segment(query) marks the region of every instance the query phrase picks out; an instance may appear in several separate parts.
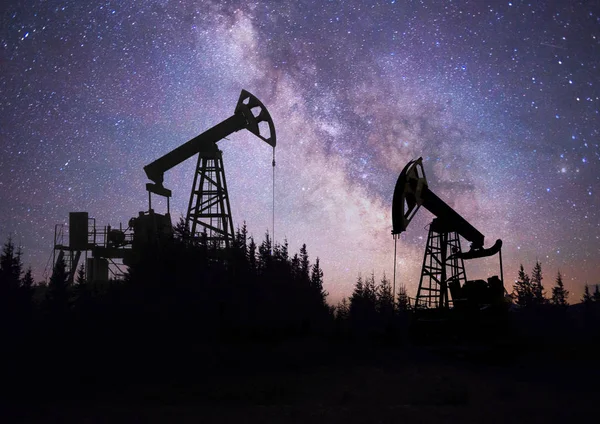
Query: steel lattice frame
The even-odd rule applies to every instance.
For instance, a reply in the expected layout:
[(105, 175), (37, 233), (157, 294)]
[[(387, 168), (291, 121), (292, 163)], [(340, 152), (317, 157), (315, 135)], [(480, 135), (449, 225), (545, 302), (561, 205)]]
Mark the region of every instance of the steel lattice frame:
[(423, 262), (422, 270), (415, 305), (418, 308), (448, 308), (452, 302), (449, 296), (448, 284), (453, 281), (458, 281), (462, 286), (466, 281), (466, 276), (463, 259), (456, 258), (448, 259), (453, 253), (461, 252), (460, 240), (458, 234), (453, 231), (441, 231), (437, 229), (434, 221), (429, 229), (428, 237)]
[(204, 241), (210, 246), (221, 248), (229, 248), (234, 240), (234, 231), (221, 151), (217, 150), (213, 152), (203, 152), (199, 154), (186, 220), (186, 228), (192, 241)]

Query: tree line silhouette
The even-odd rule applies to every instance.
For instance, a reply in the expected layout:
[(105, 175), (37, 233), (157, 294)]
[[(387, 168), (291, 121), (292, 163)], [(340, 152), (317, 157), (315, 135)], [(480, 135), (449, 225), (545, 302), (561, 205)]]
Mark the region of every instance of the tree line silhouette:
[[(47, 382), (72, 378), (96, 384), (100, 381), (173, 373), (173, 367), (180, 369), (198, 363), (208, 367), (228, 357), (231, 364), (241, 360), (233, 354), (241, 343), (277, 343), (291, 338), (320, 337), (327, 340), (353, 339), (400, 344), (407, 342), (414, 316), (406, 287), (401, 284), (395, 294), (385, 273), (377, 283), (374, 273), (366, 277), (358, 276), (351, 295), (334, 306), (328, 305), (320, 259), (310, 262), (306, 244), (292, 255), (287, 242), (274, 244), (267, 232), (259, 245), (248, 233), (245, 225), (238, 229), (232, 246), (227, 252), (205, 243), (189, 243), (180, 222), (175, 228), (175, 237), (167, 243), (146, 246), (137, 264), (131, 266), (123, 280), (100, 283), (87, 280), (83, 265), (77, 270), (75, 281), (70, 284), (64, 259), (57, 261), (48, 283), (34, 283), (31, 269), (23, 267), (21, 250), (9, 236), (0, 253), (0, 322), (4, 351), (9, 357), (6, 382), (16, 382), (31, 395), (30, 381)], [(510, 316), (511, 333), (517, 343), (546, 345), (550, 343), (596, 343), (600, 338), (600, 291), (597, 285), (592, 295), (587, 285), (580, 304), (568, 308), (568, 293), (558, 272), (550, 299), (546, 297), (541, 264), (536, 262), (530, 277), (520, 265), (511, 295), (517, 308)], [(253, 358), (252, 366), (267, 358)], [(37, 390), (48, 390), (43, 384), (36, 384)]]
[[(545, 290), (542, 283), (543, 276), (540, 262), (536, 261), (530, 277), (525, 271), (521, 263), (518, 273), (518, 277), (513, 287), (513, 291), (512, 296), (518, 306), (525, 307), (536, 306), (548, 304), (561, 307), (568, 306), (568, 302), (569, 292), (565, 289), (560, 269), (557, 274), (554, 287), (552, 287), (551, 296), (548, 300), (545, 295)], [(589, 289), (586, 284), (586, 289), (589, 293)]]
[(600, 289), (597, 284), (594, 295), (590, 294), (589, 285), (585, 285), (584, 293), (580, 301), (571, 306), (569, 300), (570, 293), (564, 286), (562, 273), (558, 270), (552, 287), (548, 296), (543, 283), (543, 275), (541, 263), (537, 260), (530, 275), (526, 273), (523, 264), (520, 265), (511, 295), (516, 308), (511, 316), (513, 323), (513, 330), (523, 344), (532, 345), (551, 346), (585, 343), (596, 344), (600, 339)]
[(411, 302), (404, 285), (400, 285), (396, 293), (393, 293), (391, 282), (384, 273), (380, 281), (376, 283), (375, 275), (371, 272), (371, 275), (363, 279), (362, 275), (358, 276), (352, 293), (349, 299), (344, 298), (335, 306), (336, 329), (340, 335), (358, 335), (393, 336), (398, 337), (397, 341), (404, 340), (401, 336), (405, 331), (409, 323), (409, 313), (411, 309)]
[[(326, 302), (327, 294), (323, 288), (323, 272), (318, 258), (311, 263), (306, 245), (302, 245), (298, 253), (290, 254), (287, 241), (282, 244), (273, 243), (268, 233), (259, 245), (244, 226), (237, 231), (233, 245), (227, 252), (202, 244), (189, 243), (178, 230), (175, 238), (164, 244), (146, 247), (137, 264), (130, 267), (123, 281), (87, 282), (83, 265), (77, 271), (75, 281), (70, 283), (65, 260), (58, 259), (48, 283), (34, 284), (31, 269), (23, 270), (21, 251), (9, 237), (0, 254), (0, 314), (3, 344), (12, 364), (6, 380), (26, 385), (29, 378), (48, 383), (71, 378), (87, 380), (94, 385), (100, 380), (116, 381), (126, 376), (140, 378), (168, 372), (174, 368), (200, 364), (205, 368), (219, 361), (219, 349), (213, 347), (250, 342), (275, 343), (282, 339), (320, 333), (331, 329), (334, 311)], [(31, 364), (38, 363), (41, 355), (46, 365), (33, 370)]]

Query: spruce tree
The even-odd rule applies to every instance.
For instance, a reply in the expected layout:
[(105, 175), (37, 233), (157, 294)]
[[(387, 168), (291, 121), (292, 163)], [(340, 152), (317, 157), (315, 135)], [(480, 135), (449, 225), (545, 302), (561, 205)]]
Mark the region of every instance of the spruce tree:
[(240, 275), (244, 275), (246, 279), (248, 276), (248, 257), (247, 232), (245, 222), (241, 229), (238, 225), (238, 227), (235, 234), (231, 251), (232, 261), (232, 265), (231, 269), (233, 274)]
[(76, 296), (76, 305), (80, 310), (84, 311), (89, 308), (92, 297), (92, 293), (90, 285), (86, 280), (85, 267), (83, 263), (82, 263), (77, 271), (74, 288)]
[(281, 250), (281, 246), (279, 243), (275, 242), (273, 242), (272, 253), (272, 258), (274, 262), (278, 263), (282, 262), (281, 259), (281, 254), (282, 256)]
[(10, 236), (4, 245), (0, 257), (0, 326), (6, 322), (10, 322), (15, 318), (14, 314), (19, 312), (21, 305), (21, 279), (22, 269), (20, 249), (16, 249)]
[(248, 250), (247, 255), (249, 267), (252, 274), (256, 275), (258, 270), (257, 261), (257, 247), (255, 242), (252, 236), (249, 237), (250, 241), (250, 242), (248, 246)]
[(391, 284), (384, 273), (379, 285), (377, 292), (377, 309), (380, 314), (384, 317), (390, 318), (393, 314), (394, 308), (394, 301)]
[(289, 247), (287, 239), (284, 239), (284, 243), (280, 244), (276, 243), (274, 249), (274, 258), (277, 263), (287, 265), (289, 261)]
[(553, 305), (560, 306), (567, 306), (568, 304), (567, 300), (569, 293), (564, 287), (560, 270), (558, 272), (555, 285), (552, 289), (552, 297), (551, 301)]
[(238, 227), (235, 238), (235, 242), (236, 248), (240, 250), (243, 256), (247, 256), (247, 240), (248, 236), (246, 222), (244, 221), (242, 226), (241, 229)]
[(366, 279), (364, 287), (364, 296), (367, 303), (370, 309), (376, 310), (377, 300), (378, 294), (378, 290), (377, 286), (375, 282), (375, 277), (373, 272), (370, 277)]
[(513, 287), (514, 294), (513, 294), (516, 299), (518, 305), (523, 306), (530, 306), (533, 302), (533, 298), (534, 298), (531, 281), (528, 275), (525, 273), (523, 265), (521, 263), (518, 275), (518, 279)]
[(312, 268), (310, 283), (312, 289), (322, 303), (325, 304), (325, 298), (327, 294), (323, 289), (323, 272), (320, 266), (320, 262), (317, 256), (315, 263)]
[(185, 217), (181, 216), (180, 217), (178, 221), (173, 227), (173, 235), (176, 240), (183, 241), (187, 239), (188, 231), (186, 224), (186, 222)]
[(593, 296), (593, 301), (596, 302), (600, 302), (600, 285), (596, 284), (595, 286), (595, 290)]
[(271, 267), (273, 257), (272, 254), (272, 242), (269, 235), (268, 230), (265, 235), (265, 238), (261, 244), (258, 249), (258, 266), (260, 274), (265, 274)]
[(33, 295), (34, 285), (34, 281), (32, 275), (32, 270), (29, 266), (23, 277), (21, 281), (21, 288), (25, 298), (27, 301), (31, 301), (32, 295)]
[(584, 289), (584, 293), (581, 301), (586, 305), (588, 305), (592, 303), (593, 299), (590, 293), (588, 284), (586, 284)]
[(68, 275), (64, 258), (60, 256), (56, 263), (48, 285), (48, 289), (46, 293), (46, 300), (51, 314), (56, 317), (59, 318), (63, 317), (68, 311), (70, 307)]
[(361, 275), (359, 275), (356, 282), (354, 287), (353, 292), (350, 298), (350, 316), (354, 319), (359, 318), (363, 314), (365, 301), (365, 290), (363, 281)]
[(298, 255), (296, 252), (292, 258), (290, 263), (291, 265), (291, 273), (294, 280), (295, 281), (299, 281), (301, 273), (300, 268), (300, 260)]
[(406, 288), (404, 285), (400, 285), (398, 289), (397, 298), (397, 307), (398, 311), (406, 311), (410, 309), (410, 300), (408, 296)]
[(532, 302), (537, 305), (544, 304), (546, 301), (544, 294), (544, 289), (542, 283), (543, 276), (542, 275), (542, 268), (540, 262), (536, 260), (536, 263), (532, 271), (531, 278)]
[(303, 244), (300, 250), (300, 256), (299, 254), (300, 264), (300, 276), (303, 281), (307, 281), (308, 283), (310, 276), (309, 277), (310, 265), (309, 258), (308, 256), (306, 244)]
[(281, 247), (280, 252), (281, 256), (281, 260), (287, 263), (289, 260), (289, 246), (287, 238), (285, 238), (284, 241), (283, 245)]
[(338, 304), (336, 308), (336, 319), (340, 321), (345, 321), (349, 318), (350, 312), (350, 308), (349, 303), (345, 297), (338, 303)]
[(11, 237), (9, 236), (7, 241), (4, 245), (0, 257), (0, 293), (10, 296), (16, 294), (18, 289), (20, 286), (22, 272), (21, 249), (16, 247), (16, 249)]
[(368, 327), (372, 327), (376, 323), (378, 315), (377, 310), (377, 298), (378, 288), (375, 282), (374, 274), (372, 273), (370, 277), (366, 278), (363, 283), (363, 293), (360, 305), (360, 318), (362, 325), (366, 325)]

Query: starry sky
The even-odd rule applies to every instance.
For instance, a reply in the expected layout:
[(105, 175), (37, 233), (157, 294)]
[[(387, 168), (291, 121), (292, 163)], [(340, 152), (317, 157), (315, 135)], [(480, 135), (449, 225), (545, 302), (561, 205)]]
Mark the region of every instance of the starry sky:
[[(358, 273), (392, 276), (395, 246), (391, 233), (391, 199), (398, 174), (407, 162), (422, 155), (430, 188), (486, 235), (486, 246), (502, 238), (507, 287), (516, 277), (519, 262), (529, 271), (540, 260), (548, 293), (559, 269), (575, 303), (580, 299), (584, 284), (600, 284), (600, 77), (600, 2), (444, 1), (332, 1), (302, 0), (265, 2), (231, 1), (9, 1), (0, 6), (0, 238), (10, 235), (23, 246), (23, 258), (40, 280), (52, 251), (55, 224), (67, 222), (69, 211), (88, 211), (98, 224), (117, 226), (148, 207), (143, 166), (232, 115), (241, 88), (252, 92), (267, 106), (275, 123), (278, 138), (275, 186), (275, 241), (287, 239), (293, 252), (306, 242), (311, 259), (321, 257), (330, 303), (350, 294)], [(244, 222), (259, 241), (271, 226), (272, 175), (270, 146), (242, 130), (221, 142), (235, 226)], [(398, 242), (397, 281), (415, 295), (431, 214), (422, 208)], [(172, 213), (175, 218), (186, 212), (195, 164), (193, 158), (165, 174), (165, 186), (173, 190)], [(496, 258), (467, 262), (469, 279), (498, 274)]]

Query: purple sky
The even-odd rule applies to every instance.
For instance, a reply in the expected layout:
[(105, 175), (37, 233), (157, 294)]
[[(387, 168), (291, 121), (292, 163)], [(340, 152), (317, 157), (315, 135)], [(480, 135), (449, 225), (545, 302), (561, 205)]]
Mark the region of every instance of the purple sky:
[[(398, 175), (407, 161), (422, 156), (431, 189), (486, 235), (487, 247), (498, 238), (504, 239), (505, 274), (509, 289), (520, 262), (530, 271), (537, 259), (541, 261), (548, 291), (560, 269), (573, 303), (579, 300), (585, 283), (600, 283), (600, 221), (599, 216), (600, 166), (600, 7), (597, 2), (524, 3), (520, 2), (346, 1), (201, 2), (164, 0), (120, 2), (72, 1), (13, 1), (0, 7), (0, 237), (11, 235), (24, 246), (24, 260), (40, 279), (51, 254), (54, 224), (67, 222), (68, 211), (88, 211), (101, 225), (124, 223), (148, 206), (143, 166), (231, 115), (242, 87), (256, 95), (270, 110), (278, 135), (276, 179), (276, 241), (287, 237), (293, 252), (306, 242), (311, 258), (320, 257), (332, 303), (349, 294), (358, 274), (392, 275), (394, 242), (390, 234), (392, 193)], [(271, 148), (247, 132), (238, 132), (221, 143), (235, 224), (246, 220), (251, 233), (259, 240), (271, 225)], [(398, 244), (398, 279), (415, 295), (430, 214), (422, 209)], [(196, 160), (190, 160), (165, 175), (165, 186), (173, 189), (173, 217), (185, 214)], [(496, 273), (496, 261), (485, 260), (467, 267), (469, 279)]]

